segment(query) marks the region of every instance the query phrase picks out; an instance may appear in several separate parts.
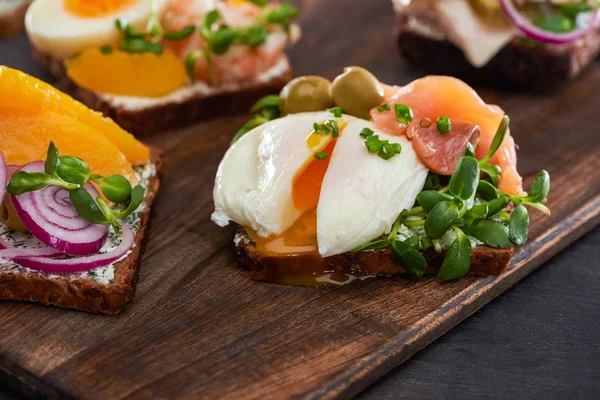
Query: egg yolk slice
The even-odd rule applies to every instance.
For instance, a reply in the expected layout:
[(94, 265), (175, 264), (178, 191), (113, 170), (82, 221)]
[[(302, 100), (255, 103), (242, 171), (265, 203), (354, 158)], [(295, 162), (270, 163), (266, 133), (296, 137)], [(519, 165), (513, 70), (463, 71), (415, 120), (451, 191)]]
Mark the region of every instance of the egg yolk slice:
[(161, 54), (147, 53), (129, 53), (115, 50), (107, 54), (103, 53), (100, 49), (95, 48), (84, 51), (76, 57), (65, 61), (68, 76), (80, 86), (92, 91), (102, 93), (138, 97), (160, 97), (170, 93), (184, 86), (188, 79), (183, 62), (171, 52), (166, 51)]
[(63, 0), (63, 5), (66, 11), (72, 15), (87, 18), (101, 18), (110, 16), (127, 9), (139, 1), (140, 0)]

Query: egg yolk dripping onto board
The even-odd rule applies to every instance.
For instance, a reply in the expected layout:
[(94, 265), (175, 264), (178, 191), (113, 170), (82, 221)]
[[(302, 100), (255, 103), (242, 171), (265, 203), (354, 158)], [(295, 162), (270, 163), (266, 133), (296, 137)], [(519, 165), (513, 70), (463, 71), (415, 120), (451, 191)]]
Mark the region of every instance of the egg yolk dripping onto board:
[[(263, 265), (264, 269), (253, 274), (252, 279), (284, 284), (306, 286), (317, 286), (326, 283), (342, 284), (351, 278), (343, 274), (333, 274), (327, 264), (319, 254), (317, 236), (317, 217), (316, 212), (323, 180), (336, 144), (337, 138), (319, 133), (313, 130), (306, 139), (307, 148), (313, 150), (313, 154), (295, 176), (292, 188), (292, 199), (294, 208), (302, 213), (300, 217), (289, 228), (279, 235), (272, 235), (268, 237), (260, 237), (251, 231), (251, 235), (256, 244), (257, 251), (264, 259)], [(336, 120), (341, 135), (347, 123), (343, 120)], [(323, 159), (318, 159), (313, 156), (318, 152), (325, 152), (328, 156)], [(327, 280), (319, 279), (327, 274)]]
[(120, 12), (126, 10), (139, 1), (140, 0), (63, 0), (63, 5), (66, 11), (75, 16), (86, 18), (99, 18), (111, 16)]

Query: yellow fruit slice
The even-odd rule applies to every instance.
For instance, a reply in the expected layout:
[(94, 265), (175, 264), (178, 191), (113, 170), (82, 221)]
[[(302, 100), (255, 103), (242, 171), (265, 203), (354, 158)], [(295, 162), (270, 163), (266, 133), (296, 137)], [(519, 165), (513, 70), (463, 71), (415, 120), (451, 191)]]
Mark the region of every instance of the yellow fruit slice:
[(103, 135), (116, 146), (132, 165), (144, 165), (149, 159), (149, 149), (131, 135), (118, 126), (115, 122), (108, 118), (103, 117), (101, 113), (93, 111), (84, 105), (46, 83), (17, 70), (12, 69), (5, 66), (0, 66), (0, 107), (9, 107), (13, 106), (51, 111), (74, 119), (92, 128)]
[(92, 173), (104, 175), (120, 174), (126, 177), (133, 183), (137, 181), (131, 165), (122, 153), (109, 139), (93, 128), (79, 121), (53, 111), (18, 107), (0, 107), (0, 147), (7, 164), (24, 165), (30, 162), (46, 159), (48, 144), (52, 141), (56, 144), (61, 155), (77, 156), (87, 162)]
[(98, 47), (84, 51), (76, 57), (65, 61), (68, 76), (80, 86), (95, 92), (118, 95), (141, 97), (159, 97), (170, 93), (184, 86), (188, 79), (183, 62), (171, 52), (166, 51), (161, 54), (145, 53), (132, 53), (115, 50), (105, 54)]

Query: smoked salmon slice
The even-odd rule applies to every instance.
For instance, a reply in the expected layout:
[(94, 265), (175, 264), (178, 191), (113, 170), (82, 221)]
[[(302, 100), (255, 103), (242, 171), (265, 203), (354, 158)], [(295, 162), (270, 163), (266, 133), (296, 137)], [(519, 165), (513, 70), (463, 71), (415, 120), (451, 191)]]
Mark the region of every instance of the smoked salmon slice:
[[(404, 87), (385, 87), (386, 102), (390, 104), (390, 110), (381, 112), (374, 108), (371, 112), (372, 119), (377, 127), (392, 135), (405, 135), (413, 141), (413, 146), (422, 162), (432, 171), (446, 175), (453, 173), (459, 159), (465, 154), (466, 145), (472, 138), (468, 136), (469, 126), (475, 125), (479, 127), (479, 143), (476, 147), (476, 157), (480, 159), (488, 152), (497, 129), (505, 113), (500, 107), (486, 104), (470, 86), (458, 79), (444, 76), (430, 76), (416, 80)], [(516, 168), (517, 159), (514, 140), (508, 132), (500, 148), (490, 162), (500, 167), (502, 171), (499, 188), (506, 193), (515, 195), (522, 192), (522, 179)], [(411, 123), (403, 124), (397, 119), (394, 110), (394, 104), (403, 104), (410, 107), (415, 115)], [(452, 130), (444, 135), (436, 131), (435, 122), (439, 116), (447, 116), (452, 122)]]

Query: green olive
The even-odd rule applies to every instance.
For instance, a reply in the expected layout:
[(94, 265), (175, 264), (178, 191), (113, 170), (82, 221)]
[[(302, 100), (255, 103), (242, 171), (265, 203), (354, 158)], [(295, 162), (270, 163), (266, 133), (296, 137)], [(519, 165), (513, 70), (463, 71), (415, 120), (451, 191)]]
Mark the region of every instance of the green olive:
[(24, 225), (17, 215), (14, 207), (7, 194), (0, 204), (0, 218), (8, 228), (21, 232), (28, 232), (28, 229)]
[(289, 114), (314, 111), (321, 111), (333, 106), (333, 102), (331, 96), (331, 82), (324, 78), (317, 76), (302, 76), (292, 80), (281, 90), (279, 103), (282, 114)]
[(343, 109), (345, 113), (361, 118), (369, 119), (369, 110), (378, 106), (384, 101), (384, 91), (382, 86), (375, 76), (366, 69), (354, 66), (345, 68), (343, 73), (334, 79), (332, 86), (332, 94), (335, 104)]

